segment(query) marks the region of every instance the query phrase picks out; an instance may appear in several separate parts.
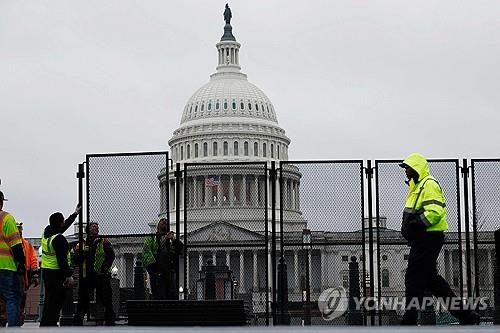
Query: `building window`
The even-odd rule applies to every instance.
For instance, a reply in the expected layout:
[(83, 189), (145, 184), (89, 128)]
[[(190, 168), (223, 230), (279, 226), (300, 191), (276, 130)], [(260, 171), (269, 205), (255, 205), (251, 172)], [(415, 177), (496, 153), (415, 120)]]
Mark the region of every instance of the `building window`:
[(205, 143), (203, 143), (203, 156), (206, 157), (208, 156), (208, 145), (205, 141)]
[(267, 147), (266, 143), (263, 143), (263, 157), (267, 157), (267, 153), (266, 151)]
[(227, 110), (228, 106), (227, 101), (224, 101), (224, 110)]
[(256, 142), (254, 142), (254, 156), (258, 156), (258, 143)]
[(248, 142), (244, 142), (244, 156), (249, 156), (248, 146)]
[(277, 158), (280, 159), (280, 147), (281, 146), (277, 145)]
[(271, 153), (271, 158), (274, 158), (274, 146), (272, 143), (270, 149), (271, 147), (270, 155)]
[(236, 108), (236, 102), (233, 101), (232, 104), (232, 109), (235, 110), (236, 110), (237, 106)]
[(218, 154), (218, 146), (217, 142), (213, 142), (212, 154), (213, 156), (217, 156)]
[(252, 106), (250, 102), (248, 104), (248, 108), (251, 112), (252, 109)]
[(187, 148), (187, 152), (186, 150), (187, 158), (188, 159), (190, 159), (190, 146), (188, 143)]
[(190, 111), (190, 115), (192, 112), (192, 106), (191, 104)]
[(195, 143), (194, 150), (194, 157), (197, 158), (198, 156), (198, 143)]
[(204, 111), (204, 103), (202, 103), (201, 107), (201, 111)]
[(240, 107), (243, 111), (244, 109), (244, 104), (245, 103), (241, 102)]
[(259, 111), (259, 108), (257, 102), (255, 105), (256, 111)]
[(383, 269), (382, 272), (382, 287), (389, 287), (389, 271), (387, 269)]
[(226, 156), (228, 155), (228, 142), (226, 141), (224, 141), (223, 146), (223, 155)]
[(181, 151), (180, 149), (181, 153), (181, 158), (179, 159), (183, 160), (184, 158), (184, 149), (183, 148), (185, 147), (181, 146)]
[(211, 111), (212, 106), (211, 102), (209, 102), (208, 107), (208, 111)]
[(236, 156), (240, 155), (239, 154), (239, 148), (238, 143), (236, 140), (233, 145), (233, 154)]
[(198, 109), (198, 105), (196, 105), (195, 108), (195, 113), (196, 113)]
[(217, 100), (215, 108), (217, 110), (219, 110), (220, 106), (219, 101)]

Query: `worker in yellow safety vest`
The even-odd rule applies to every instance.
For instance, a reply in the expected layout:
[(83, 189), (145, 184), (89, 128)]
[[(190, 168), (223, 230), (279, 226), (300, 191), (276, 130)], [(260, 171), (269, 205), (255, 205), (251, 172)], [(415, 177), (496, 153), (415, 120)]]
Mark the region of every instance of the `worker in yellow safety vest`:
[(45, 297), (44, 304), (40, 326), (57, 326), (67, 289), (72, 290), (73, 286), (72, 270), (69, 263), (69, 245), (63, 233), (72, 225), (82, 208), (78, 205), (73, 213), (65, 220), (63, 214), (59, 212), (53, 213), (49, 218), (49, 224), (44, 230), (41, 241), (42, 253), (42, 278), (45, 290)]
[[(423, 297), (431, 294), (440, 299), (458, 300), (446, 280), (437, 273), (437, 259), (444, 243), (445, 236), (444, 231), (448, 230), (446, 215), (446, 205), (444, 193), (440, 184), (430, 173), (430, 169), (426, 160), (420, 153), (412, 153), (399, 165), (405, 169), (409, 189), (404, 208), (401, 232), (404, 238), (409, 242), (410, 250), (407, 269), (405, 275), (405, 290), (406, 311), (402, 320), (402, 325), (417, 325), (418, 311), (423, 309), (426, 302)], [(455, 305), (461, 302), (450, 302), (448, 309), (451, 314), (459, 319), (460, 324), (478, 324), (480, 319), (477, 312)]]
[[(4, 196), (3, 192), (0, 191), (0, 297), (4, 299), (6, 308), (8, 327), (13, 327), (20, 326), (20, 301), (21, 297), (20, 284), (20, 280), (24, 275), (26, 271), (25, 264), (25, 258), (23, 250), (21, 237), (18, 231), (14, 217), (3, 209), (3, 203), (8, 200)], [(6, 323), (1, 323), (4, 327)]]
[(113, 297), (111, 283), (111, 267), (115, 258), (115, 254), (111, 243), (108, 238), (99, 237), (99, 224), (92, 222), (87, 225), (87, 238), (84, 242), (83, 249), (80, 249), (79, 244), (76, 245), (74, 253), (74, 263), (83, 265), (83, 276), (79, 277), (80, 284), (77, 310), (74, 316), (74, 324), (79, 326), (83, 325), (84, 314), (88, 313), (90, 302), (89, 296), (94, 294), (94, 289), (96, 292), (96, 300), (104, 306), (104, 315), (105, 325), (110, 326), (115, 325), (115, 313), (113, 309)]

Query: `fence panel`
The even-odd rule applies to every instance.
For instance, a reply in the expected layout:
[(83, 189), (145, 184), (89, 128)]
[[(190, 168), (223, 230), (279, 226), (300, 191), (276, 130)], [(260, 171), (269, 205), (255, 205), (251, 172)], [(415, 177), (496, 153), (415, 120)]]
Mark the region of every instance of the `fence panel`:
[[(185, 164), (183, 179), (183, 218), (180, 222), (180, 226), (183, 231), (185, 247), (184, 256), (189, 259), (184, 262), (184, 284), (187, 288), (186, 297), (190, 299), (205, 299), (202, 272), (205, 266), (215, 265), (227, 270), (224, 294), (231, 293), (233, 298), (246, 300), (251, 306), (252, 323), (258, 325), (269, 324), (270, 312), (270, 220), (268, 216), (269, 208), (269, 181), (266, 163), (219, 163), (215, 164)], [(227, 297), (221, 294), (217, 288), (217, 299)], [(231, 285), (232, 291), (227, 290)], [(223, 278), (220, 282), (222, 287)]]
[[(113, 292), (113, 302), (117, 316), (122, 317), (126, 316), (126, 301), (134, 298), (134, 268), (142, 259), (144, 240), (147, 236), (155, 233), (157, 223), (161, 217), (170, 220), (169, 213), (169, 188), (167, 184), (168, 152), (149, 152), (147, 153), (101, 154), (87, 155), (86, 164), (86, 188), (87, 208), (86, 223), (98, 223), (100, 237), (108, 238), (114, 248), (115, 258), (112, 267), (111, 285)], [(91, 293), (91, 306), (88, 320), (100, 320), (103, 316), (103, 308), (95, 303), (95, 294)], [(151, 288), (147, 274), (144, 274), (144, 297), (151, 298)]]
[(474, 294), (478, 297), (486, 297), (488, 300), (488, 308), (481, 312), (484, 321), (493, 321), (494, 308), (497, 301), (495, 298), (495, 287), (494, 270), (495, 254), (494, 231), (500, 229), (500, 183), (499, 179), (500, 171), (500, 159), (472, 159), (472, 199), (473, 233), (472, 270), (474, 285)]
[[(403, 161), (385, 160), (376, 160), (375, 165), (376, 185), (375, 190), (376, 228), (376, 253), (375, 257), (377, 272), (375, 286), (376, 290), (375, 294), (379, 300), (386, 297), (404, 298), (404, 279), (409, 251), (406, 241), (400, 234), (402, 215), (404, 205), (408, 191), (408, 187), (405, 183), (406, 177), (403, 169), (398, 166)], [(464, 254), (465, 245), (463, 241), (460, 214), (460, 177), (458, 160), (428, 160), (431, 173), (439, 182), (445, 194), (447, 210), (447, 221), (450, 229), (446, 234), (445, 244), (438, 259), (438, 271), (449, 283), (457, 295), (463, 296), (464, 290), (463, 271), (466, 262)], [(401, 318), (402, 311), (384, 311), (379, 311), (379, 324), (398, 324)], [(443, 322), (449, 320), (448, 314), (437, 312), (437, 322)]]
[[(278, 300), (280, 300), (278, 318), (282, 324), (329, 325), (363, 324), (365, 320), (364, 313), (355, 313), (341, 306), (347, 298), (354, 293), (364, 296), (366, 292), (365, 279), (366, 238), (363, 220), (364, 212), (363, 161), (285, 161), (281, 161), (279, 169), (279, 207), (280, 213), (277, 242), (279, 243), (279, 271), (285, 271), (282, 261), (286, 264), (286, 274), (278, 274)], [(330, 293), (336, 293), (340, 308), (331, 309), (321, 298)], [(357, 263), (351, 269), (354, 274), (350, 274), (350, 261)], [(344, 295), (338, 290), (344, 290)]]

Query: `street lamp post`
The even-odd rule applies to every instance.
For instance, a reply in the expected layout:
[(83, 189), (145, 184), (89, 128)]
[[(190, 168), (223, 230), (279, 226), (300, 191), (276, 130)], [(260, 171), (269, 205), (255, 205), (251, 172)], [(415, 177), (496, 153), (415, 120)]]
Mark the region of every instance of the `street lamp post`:
[(304, 321), (304, 325), (308, 326), (311, 325), (310, 290), (310, 274), (309, 255), (311, 247), (311, 229), (303, 229), (302, 234), (302, 245), (303, 251), (305, 255), (305, 266), (306, 270), (305, 283), (305, 299), (304, 310), (305, 314)]

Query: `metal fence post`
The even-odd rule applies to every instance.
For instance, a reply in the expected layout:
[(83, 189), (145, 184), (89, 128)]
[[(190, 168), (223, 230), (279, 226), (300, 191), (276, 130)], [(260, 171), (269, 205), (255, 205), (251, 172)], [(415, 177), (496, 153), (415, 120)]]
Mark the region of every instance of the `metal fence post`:
[(472, 283), (471, 266), (471, 260), (470, 256), (471, 252), (470, 241), (470, 233), (469, 226), (470, 228), (469, 213), (469, 205), (468, 184), (469, 172), (468, 168), (467, 159), (463, 159), (462, 174), (463, 179), (464, 203), (464, 212), (466, 247), (466, 261), (467, 295), (469, 297), (473, 297)]
[[(83, 216), (83, 179), (85, 178), (84, 163), (80, 163), (78, 166), (77, 179), (78, 177), (78, 203), (82, 209), (82, 212), (78, 216), (78, 236), (79, 248), (82, 249), (84, 248), (84, 232), (83, 223), (84, 225)], [(82, 285), (81, 281), (84, 275), (83, 261), (81, 261), (78, 266), (78, 283), (77, 287), (78, 289), (78, 300), (82, 292)]]
[(276, 176), (277, 172), (275, 162), (276, 161), (272, 161), (271, 164), (270, 176), (271, 188), (271, 230), (272, 242), (271, 247), (272, 279), (272, 307), (271, 309), (273, 321), (273, 325), (277, 325), (277, 317), (276, 312), (277, 308), (276, 303), (276, 275), (277, 271), (276, 254), (276, 194)]
[[(176, 170), (174, 173), (176, 185), (176, 237), (180, 237), (180, 217), (181, 209), (180, 205), (181, 189), (181, 184), (182, 174), (181, 167), (180, 163), (176, 163)], [(175, 262), (175, 291), (178, 296), (180, 283), (179, 279), (180, 275), (179, 258), (177, 254)], [(187, 197), (187, 192), (185, 187), (184, 193), (183, 202), (185, 209), (187, 206), (185, 201)], [(187, 244), (184, 244), (184, 254), (188, 253), (186, 249)], [(187, 235), (184, 235), (184, 236), (186, 240)], [(186, 216), (186, 212), (184, 212), (184, 216)], [(186, 258), (184, 258), (184, 262), (186, 262)], [(186, 225), (184, 229), (186, 231)], [(188, 288), (185, 285), (184, 288)], [(186, 222), (184, 220), (184, 225)]]
[[(369, 296), (372, 300), (374, 297), (374, 253), (373, 222), (373, 211), (372, 202), (373, 198), (372, 187), (372, 182), (373, 174), (372, 161), (368, 159), (367, 164), (367, 168), (365, 169), (367, 180), (367, 196), (368, 204), (367, 202), (368, 216), (368, 224), (369, 228), (368, 232), (369, 240), (369, 280), (370, 285), (369, 288)], [(375, 321), (375, 311), (371, 309), (370, 313), (370, 317), (371, 325), (374, 325)]]
[(495, 325), (500, 325), (500, 228), (494, 232), (495, 238), (495, 249), (494, 270), (494, 277), (495, 275), (494, 284), (494, 316), (493, 321)]

